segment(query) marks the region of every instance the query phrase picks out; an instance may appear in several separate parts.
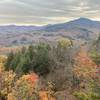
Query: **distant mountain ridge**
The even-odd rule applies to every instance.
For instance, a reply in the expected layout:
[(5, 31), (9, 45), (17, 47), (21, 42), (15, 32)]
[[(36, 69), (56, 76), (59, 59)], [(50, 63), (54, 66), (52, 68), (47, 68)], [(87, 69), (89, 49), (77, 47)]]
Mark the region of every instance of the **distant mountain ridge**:
[(100, 27), (100, 21), (95, 21), (85, 18), (80, 18), (78, 19), (64, 23), (52, 25), (47, 26), (45, 29), (47, 31), (51, 30), (56, 31), (62, 29), (60, 30), (65, 29), (70, 29), (79, 27), (80, 28), (87, 28), (85, 29), (90, 28), (95, 28), (99, 29)]
[(79, 39), (79, 38), (88, 40), (89, 39), (96, 37), (97, 37), (100, 32), (100, 21), (95, 21), (85, 18), (80, 18), (69, 22), (58, 24), (50, 25), (46, 26), (44, 30), (45, 30), (45, 31), (50, 33), (51, 32), (56, 32), (61, 34), (65, 36), (68, 36), (75, 39), (75, 38)]
[(32, 31), (36, 30), (40, 30), (51, 31), (55, 31), (65, 29), (70, 29), (78, 27), (81, 28), (95, 28), (99, 29), (100, 27), (100, 21), (94, 21), (87, 18), (78, 18), (80, 19), (76, 19), (68, 22), (62, 23), (58, 24), (60, 23), (56, 24), (51, 24), (43, 26), (37, 26), (33, 25), (35, 26), (31, 25), (27, 26), (28, 25), (24, 26), (26, 25), (19, 26), (17, 25), (6, 25), (2, 26), (1, 24), (0, 28), (0, 32), (4, 31), (5, 30), (9, 31), (10, 30), (16, 30), (20, 31), (24, 30), (22, 31), (26, 30), (24, 31), (34, 30)]
[(69, 38), (75, 40), (79, 40), (84, 41), (84, 40), (86, 41), (97, 38), (99, 33), (100, 33), (100, 21), (95, 21), (85, 18), (78, 18), (80, 19), (73, 20), (68, 22), (56, 24), (41, 26), (22, 26), (12, 25), (0, 26), (0, 45), (6, 45), (6, 46), (25, 44), (35, 43), (41, 40), (43, 41), (47, 40), (45, 41), (54, 41), (58, 38), (63, 36), (64, 37)]
[(0, 33), (17, 33), (15, 32), (20, 33), (24, 33), (30, 31), (39, 30), (43, 27), (28, 25), (30, 26), (21, 25), (23, 26), (11, 25), (3, 25), (5, 26), (0, 26)]
[(58, 24), (53, 24), (42, 26), (35, 26), (31, 25), (27, 26), (24, 25), (20, 26), (14, 25), (10, 25), (0, 26), (0, 33), (7, 32), (9, 32), (15, 30), (15, 32), (17, 31), (21, 32), (20, 31), (24, 32), (22, 31), (31, 31), (38, 30), (51, 31), (52, 32), (53, 31), (57, 32), (56, 31), (62, 30), (66, 30), (76, 28), (87, 28), (85, 29), (90, 28), (100, 29), (100, 21), (95, 21), (85, 18), (81, 18), (67, 22)]

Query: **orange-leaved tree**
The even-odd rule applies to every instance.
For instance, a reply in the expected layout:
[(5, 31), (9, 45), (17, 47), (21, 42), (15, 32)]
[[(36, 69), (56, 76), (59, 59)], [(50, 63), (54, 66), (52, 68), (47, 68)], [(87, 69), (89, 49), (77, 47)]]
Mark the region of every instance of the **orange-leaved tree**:
[(39, 78), (38, 77), (36, 74), (33, 73), (31, 74), (24, 75), (18, 79), (15, 83), (14, 88), (13, 86), (12, 90), (8, 95), (8, 100), (38, 100), (39, 97), (35, 86), (36, 86), (36, 82), (37, 83)]
[(99, 89), (100, 85), (100, 80), (99, 71), (96, 64), (94, 63), (88, 55), (88, 53), (84, 50), (87, 50), (83, 48), (85, 47), (82, 47), (77, 55), (75, 59), (76, 60), (76, 64), (74, 70), (75, 75), (76, 75), (80, 82), (79, 86), (80, 88), (80, 90), (79, 91), (75, 91), (74, 93), (74, 97), (75, 95), (77, 99), (78, 97), (78, 100), (100, 100), (100, 94), (99, 96), (100, 92), (100, 87)]
[(96, 77), (97, 70), (97, 66), (96, 65), (91, 59), (88, 55), (88, 54), (84, 48), (82, 46), (79, 52), (75, 58), (76, 62), (74, 69), (74, 72), (77, 77), (84, 80), (85, 79), (90, 80), (88, 79), (92, 79)]

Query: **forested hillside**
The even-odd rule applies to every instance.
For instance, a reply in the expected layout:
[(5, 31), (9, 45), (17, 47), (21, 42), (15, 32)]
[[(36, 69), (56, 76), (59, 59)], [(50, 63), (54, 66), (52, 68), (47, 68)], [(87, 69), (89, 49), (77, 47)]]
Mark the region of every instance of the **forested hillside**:
[(99, 49), (100, 41), (99, 41), (100, 36), (95, 42), (94, 40), (93, 47), (95, 44), (95, 49), (90, 48), (91, 52), (87, 52), (85, 44), (84, 45), (80, 45), (76, 47), (72, 40), (65, 38), (60, 38), (54, 45), (46, 43), (41, 42), (35, 45), (31, 45), (28, 47), (24, 47), (20, 49), (15, 52), (12, 51), (12, 52), (5, 56), (0, 56), (0, 100), (100, 100), (100, 56)]

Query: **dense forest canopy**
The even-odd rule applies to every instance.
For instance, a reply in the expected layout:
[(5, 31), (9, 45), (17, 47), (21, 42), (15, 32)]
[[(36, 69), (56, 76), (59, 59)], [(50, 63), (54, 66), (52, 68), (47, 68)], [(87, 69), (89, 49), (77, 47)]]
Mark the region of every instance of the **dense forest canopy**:
[[(0, 100), (62, 100), (60, 99), (65, 100), (66, 97), (70, 100), (99, 100), (100, 98), (100, 57), (99, 52), (96, 51), (98, 47), (99, 39), (97, 39), (93, 44), (97, 48), (91, 49), (91, 52), (87, 52), (86, 47), (86, 45), (81, 45), (80, 47), (76, 48), (76, 47), (71, 40), (64, 38), (62, 38), (57, 41), (57, 44), (53, 45), (46, 43), (39, 43), (35, 45), (31, 45), (28, 47), (24, 47), (16, 52), (13, 52), (9, 53), (7, 57), (5, 56), (0, 56)], [(66, 95), (63, 95), (65, 91)]]

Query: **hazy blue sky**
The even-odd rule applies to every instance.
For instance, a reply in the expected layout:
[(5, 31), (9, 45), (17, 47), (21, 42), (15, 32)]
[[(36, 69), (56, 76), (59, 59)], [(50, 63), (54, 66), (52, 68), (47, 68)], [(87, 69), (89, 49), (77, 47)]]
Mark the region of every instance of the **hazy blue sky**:
[(71, 20), (76, 18), (83, 17), (91, 18), (96, 20), (100, 20), (100, 0), (0, 0), (0, 24), (33, 24), (37, 25), (48, 24), (64, 22)]

